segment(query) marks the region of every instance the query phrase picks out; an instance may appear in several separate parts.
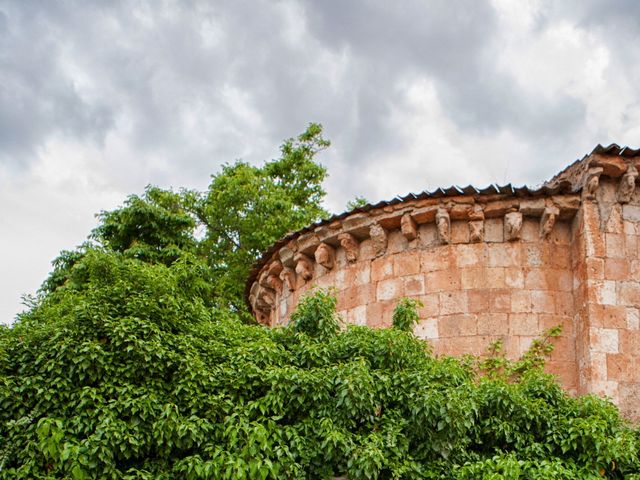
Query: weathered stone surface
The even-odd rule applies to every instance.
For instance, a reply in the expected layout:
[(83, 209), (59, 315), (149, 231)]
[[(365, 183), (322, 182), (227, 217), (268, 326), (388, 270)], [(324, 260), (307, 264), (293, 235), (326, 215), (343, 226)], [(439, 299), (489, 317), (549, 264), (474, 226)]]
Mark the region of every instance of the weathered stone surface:
[(374, 327), (389, 326), (396, 303), (405, 295), (422, 301), (416, 334), (430, 341), (436, 354), (482, 353), (495, 337), (504, 337), (507, 357), (520, 356), (543, 330), (559, 324), (564, 327), (546, 369), (558, 375), (565, 389), (572, 393), (609, 394), (629, 418), (640, 418), (640, 378), (633, 367), (640, 362), (640, 192), (634, 188), (638, 174), (635, 159), (604, 156), (592, 164), (593, 156), (572, 167), (553, 181), (550, 195), (526, 192), (442, 196), (385, 205), (365, 213), (360, 212), (318, 227), (274, 250), (254, 277), (247, 297), (258, 321), (268, 325), (286, 325), (300, 298), (314, 287), (335, 287), (339, 309), (349, 323)]
[(504, 239), (507, 241), (514, 241), (519, 239), (521, 233), (523, 222), (523, 214), (520, 212), (510, 212), (505, 215), (504, 222)]
[(447, 210), (441, 208), (437, 211), (436, 218), (436, 223), (438, 238), (441, 243), (450, 243), (450, 218)]
[(302, 253), (306, 255), (312, 255), (320, 242), (318, 235), (314, 232), (309, 232), (302, 235), (297, 239), (297, 251)]
[(542, 215), (546, 207), (546, 203), (545, 198), (537, 198), (533, 199), (521, 199), (519, 206), (519, 210), (523, 215), (528, 216), (534, 216), (538, 217)]
[(418, 235), (417, 225), (415, 221), (409, 213), (405, 213), (402, 217), (401, 222), (401, 230), (403, 234), (407, 240), (411, 241), (416, 239)]
[(309, 281), (313, 276), (313, 263), (310, 258), (306, 255), (302, 253), (297, 253), (294, 255), (295, 267), (295, 273), (301, 278), (305, 281)]
[(371, 225), (369, 232), (375, 254), (377, 256), (383, 255), (386, 251), (388, 240), (387, 236), (387, 232), (379, 224), (375, 223)]
[(623, 158), (619, 156), (608, 156), (597, 154), (592, 156), (591, 167), (599, 167), (603, 169), (603, 174), (610, 177), (620, 177), (626, 172), (628, 167)]
[(325, 243), (320, 243), (315, 252), (314, 255), (316, 262), (321, 265), (326, 269), (330, 270), (334, 267), (335, 263), (335, 250), (329, 245)]
[(484, 220), (474, 220), (469, 222), (469, 243), (475, 243), (482, 242), (484, 239)]
[(591, 168), (589, 169), (584, 183), (583, 192), (585, 198), (589, 200), (596, 200), (596, 193), (599, 187), (600, 176), (603, 172), (603, 168), (599, 167), (600, 168)]
[(520, 203), (518, 199), (508, 199), (506, 200), (495, 201), (487, 204), (484, 208), (484, 214), (485, 218), (491, 218), (502, 217), (507, 212), (518, 208), (519, 204)]
[(283, 288), (287, 291), (291, 292), (295, 290), (296, 282), (295, 275), (295, 271), (289, 267), (285, 267), (280, 273), (279, 277), (283, 284)]
[(346, 258), (349, 263), (353, 263), (358, 259), (359, 251), (359, 242), (352, 234), (348, 233), (340, 233), (339, 238), (340, 244), (345, 251)]
[(553, 206), (549, 206), (545, 208), (545, 209), (541, 218), (540, 227), (540, 238), (548, 238), (556, 222), (556, 220), (559, 214), (559, 209)]
[(638, 172), (635, 166), (631, 165), (622, 177), (619, 185), (618, 190), (617, 196), (620, 203), (628, 203), (633, 195), (635, 188), (636, 180), (638, 176)]

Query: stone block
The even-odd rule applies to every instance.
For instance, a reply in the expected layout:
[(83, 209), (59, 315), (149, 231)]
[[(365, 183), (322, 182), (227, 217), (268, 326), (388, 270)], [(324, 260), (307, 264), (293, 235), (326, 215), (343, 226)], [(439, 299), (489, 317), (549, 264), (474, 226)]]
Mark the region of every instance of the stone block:
[(632, 355), (640, 355), (640, 331), (632, 330), (620, 330), (620, 349), (621, 353)]
[(556, 376), (563, 387), (564, 390), (575, 391), (578, 385), (578, 381), (577, 368), (575, 362), (571, 361), (550, 360), (545, 366), (545, 371)]
[(482, 243), (474, 244), (460, 245), (456, 247), (455, 262), (456, 266), (463, 267), (484, 266), (486, 261), (486, 245)]
[(346, 309), (344, 310), (352, 309), (359, 306), (368, 304), (376, 301), (376, 288), (374, 284), (366, 284), (364, 285), (353, 286), (346, 289), (338, 295), (338, 309)]
[(475, 315), (467, 314), (460, 314), (458, 315), (449, 315), (441, 316), (438, 321), (438, 330), (440, 338), (452, 338), (464, 336), (471, 336), (477, 334), (477, 318)]
[[(523, 215), (527, 216), (540, 217), (544, 211), (546, 204), (544, 198), (537, 198), (533, 199), (521, 199), (519, 205), (519, 210)], [(536, 227), (537, 230), (537, 224)]]
[(433, 318), (428, 318), (420, 321), (414, 328), (414, 335), (419, 338), (427, 340), (439, 338), (438, 324), (438, 320)]
[(387, 255), (399, 254), (406, 251), (409, 247), (409, 242), (399, 230), (389, 231), (388, 234)]
[(420, 271), (421, 256), (419, 251), (410, 251), (394, 256), (394, 262), (393, 266), (394, 276), (398, 277), (410, 275), (417, 275)]
[(445, 245), (421, 252), (421, 271), (427, 273), (435, 271), (445, 270), (453, 268), (455, 266), (454, 255), (452, 255), (452, 247)]
[(609, 258), (625, 258), (625, 237), (623, 234), (619, 234), (605, 233), (606, 248), (606, 256)]
[(488, 243), (500, 243), (504, 241), (504, 235), (503, 218), (489, 218), (485, 220), (484, 227), (484, 241)]
[(537, 315), (533, 313), (513, 313), (509, 315), (509, 334), (513, 336), (519, 336), (538, 335), (540, 332)]
[(638, 381), (637, 374), (637, 364), (632, 363), (629, 355), (617, 353), (613, 353), (611, 354), (607, 354), (607, 379), (619, 382), (631, 382)]
[(465, 291), (450, 291), (448, 292), (441, 292), (439, 296), (440, 314), (445, 315), (461, 313), (464, 313), (468, 311), (467, 296)]
[(509, 324), (508, 315), (505, 313), (495, 313), (482, 313), (477, 316), (477, 331), (478, 335), (504, 335), (508, 334), (509, 328)]
[(617, 329), (592, 327), (589, 329), (590, 339), (590, 347), (592, 351), (603, 353), (619, 353), (619, 334)]
[(511, 291), (506, 289), (491, 289), (490, 292), (490, 312), (495, 313), (501, 312), (502, 313), (509, 313), (511, 310)]
[(626, 204), (622, 206), (622, 216), (625, 221), (637, 223), (640, 222), (640, 205)]
[(525, 313), (532, 312), (533, 308), (531, 298), (531, 292), (528, 290), (514, 290), (511, 295), (511, 312), (518, 313)]
[(375, 282), (393, 277), (394, 272), (393, 270), (394, 258), (390, 256), (385, 256), (374, 259), (371, 263), (371, 280)]
[[(640, 305), (640, 283), (634, 281), (618, 282), (609, 281), (609, 284), (617, 285), (617, 298), (620, 305), (624, 305), (632, 307), (636, 307)], [(615, 293), (608, 303), (615, 304)]]
[(539, 224), (537, 221), (527, 218), (523, 219), (523, 224), (521, 232), (521, 241), (526, 242), (536, 242), (536, 243), (540, 240), (539, 235)]
[(504, 282), (506, 287), (516, 289), (520, 289), (524, 288), (524, 273), (521, 267), (514, 267), (512, 268), (504, 268)]
[(439, 305), (439, 293), (429, 293), (418, 297), (423, 306), (418, 307), (418, 314), (421, 319), (438, 316), (440, 312)]
[(488, 266), (493, 267), (512, 267), (521, 265), (521, 261), (520, 254), (521, 252), (519, 244), (509, 243), (503, 243), (501, 244), (491, 244), (487, 245), (488, 259)]
[(439, 244), (439, 241), (437, 235), (437, 230), (435, 224), (431, 223), (427, 224), (419, 225), (418, 232), (418, 240), (420, 248), (428, 248), (433, 247)]
[(381, 301), (369, 304), (366, 307), (367, 326), (374, 328), (379, 328), (390, 327), (392, 324), (392, 317), (396, 302), (394, 301)]
[(469, 313), (484, 313), (489, 311), (490, 299), (490, 290), (486, 289), (478, 289), (474, 290), (468, 290), (467, 295), (468, 309)]
[(414, 297), (412, 296), (417, 296), (424, 295), (426, 292), (424, 274), (417, 274), (403, 277), (404, 285), (404, 295)]
[(635, 331), (640, 330), (640, 312), (638, 308), (626, 308), (626, 328), (630, 330), (634, 330)]
[(566, 337), (575, 343), (575, 337), (573, 323), (573, 319), (570, 315), (550, 314), (540, 314), (538, 317), (540, 332), (547, 330), (554, 327), (559, 326), (562, 328), (561, 337)]
[(540, 268), (536, 268), (526, 271), (525, 269), (525, 288), (533, 290), (535, 289), (540, 290), (547, 290), (550, 286), (547, 277), (545, 269)]
[(550, 291), (534, 290), (531, 293), (532, 308), (534, 313), (555, 313), (555, 302), (554, 293)]
[(468, 223), (465, 221), (451, 221), (451, 243), (456, 244), (464, 244), (469, 243), (469, 232)]
[(389, 278), (391, 279), (382, 280), (377, 283), (376, 294), (376, 300), (381, 301), (396, 299), (401, 298), (404, 294), (404, 283), (402, 279), (398, 278)]
[(604, 275), (605, 279), (610, 280), (626, 280), (629, 276), (629, 261), (624, 258), (605, 258), (604, 269), (605, 267)]

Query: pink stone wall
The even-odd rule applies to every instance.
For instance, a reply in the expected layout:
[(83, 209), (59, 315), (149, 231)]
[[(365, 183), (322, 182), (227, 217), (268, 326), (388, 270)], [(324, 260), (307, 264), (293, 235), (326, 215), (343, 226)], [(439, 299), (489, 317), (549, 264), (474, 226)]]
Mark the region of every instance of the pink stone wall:
[(571, 165), (540, 190), (499, 188), (466, 194), (450, 189), (432, 197), (408, 199), (339, 216), (284, 238), (267, 252), (248, 282), (247, 299), (258, 321), (271, 326), (286, 324), (301, 298), (315, 287), (335, 289), (339, 313), (347, 323), (378, 327), (391, 326), (393, 310), (402, 297), (411, 297), (423, 302), (414, 334), (429, 341), (438, 355), (482, 354), (493, 341), (503, 339), (508, 357), (517, 359), (544, 330), (559, 324), (564, 328), (546, 368), (557, 375), (566, 390), (579, 394), (593, 393), (610, 397), (627, 417), (640, 420), (640, 191), (636, 187), (640, 155), (628, 157), (595, 153)]
[(336, 248), (336, 265), (331, 271), (316, 263), (313, 279), (305, 283), (300, 279), (296, 290), (290, 293), (285, 291), (277, 296), (278, 312), (277, 324), (286, 324), (290, 314), (302, 295), (317, 286), (336, 288), (339, 313), (346, 322), (374, 327), (391, 326), (393, 309), (402, 297), (416, 298), (422, 302), (420, 321), (415, 330), (416, 335), (430, 341), (436, 354), (457, 355), (483, 353), (494, 340), (504, 338), (507, 355), (513, 359), (526, 351), (532, 340), (547, 328), (561, 324), (564, 330), (548, 365), (548, 370), (558, 374), (567, 390), (575, 392), (578, 387), (573, 318), (573, 288), (571, 223), (562, 221), (556, 224), (549, 238), (540, 239), (538, 218), (525, 218), (520, 241), (504, 241), (503, 217), (485, 220), (485, 242), (469, 244), (467, 221), (453, 221), (451, 225), (451, 244), (441, 244), (437, 238), (434, 224), (420, 225), (418, 239), (409, 242), (398, 229), (389, 233), (386, 255), (375, 258), (369, 240), (361, 242), (358, 262), (348, 264), (343, 248)]

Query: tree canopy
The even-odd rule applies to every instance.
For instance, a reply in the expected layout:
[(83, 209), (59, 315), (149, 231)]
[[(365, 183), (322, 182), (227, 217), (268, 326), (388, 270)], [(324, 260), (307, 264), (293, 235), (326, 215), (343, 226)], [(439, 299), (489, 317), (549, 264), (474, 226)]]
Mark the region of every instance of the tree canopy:
[(330, 478), (343, 475), (351, 479), (640, 479), (640, 431), (624, 421), (609, 401), (591, 396), (572, 398), (540, 367), (552, 346), (549, 340), (540, 339), (520, 361), (510, 362), (500, 355), (500, 344), (493, 345), (493, 354), (486, 359), (433, 357), (429, 344), (412, 335), (417, 304), (409, 299), (399, 303), (392, 328), (380, 329), (343, 325), (335, 310), (335, 298), (327, 291), (315, 291), (300, 303), (288, 327), (271, 329), (245, 323), (238, 302), (248, 265), (263, 247), (285, 231), (324, 214), (320, 204), (325, 171), (312, 157), (327, 145), (314, 125), (304, 135), (284, 143), (281, 158), (257, 168), (238, 161), (214, 176), (207, 192), (172, 192), (150, 187), (141, 196), (130, 196), (120, 209), (102, 213), (89, 242), (79, 249), (62, 253), (37, 299), (12, 327), (0, 327), (0, 479), (271, 479)]

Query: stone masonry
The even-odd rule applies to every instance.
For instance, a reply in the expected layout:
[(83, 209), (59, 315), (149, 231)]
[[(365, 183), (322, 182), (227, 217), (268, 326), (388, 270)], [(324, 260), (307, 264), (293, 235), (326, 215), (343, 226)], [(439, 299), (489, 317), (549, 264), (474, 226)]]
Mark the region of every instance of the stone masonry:
[(340, 315), (349, 323), (377, 327), (390, 326), (393, 309), (401, 297), (418, 298), (423, 304), (415, 334), (429, 341), (438, 355), (482, 354), (493, 340), (503, 339), (508, 357), (518, 357), (543, 330), (559, 324), (564, 328), (546, 369), (558, 376), (565, 389), (574, 394), (592, 393), (609, 396), (629, 419), (640, 419), (640, 192), (636, 187), (640, 157), (640, 151), (614, 146), (598, 147), (537, 189), (494, 186), (481, 190), (470, 187), (425, 192), (353, 210), (290, 234), (269, 249), (255, 267), (247, 284), (247, 299), (258, 321), (269, 326), (284, 325), (302, 296), (316, 286), (335, 288)]

